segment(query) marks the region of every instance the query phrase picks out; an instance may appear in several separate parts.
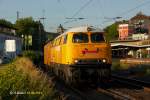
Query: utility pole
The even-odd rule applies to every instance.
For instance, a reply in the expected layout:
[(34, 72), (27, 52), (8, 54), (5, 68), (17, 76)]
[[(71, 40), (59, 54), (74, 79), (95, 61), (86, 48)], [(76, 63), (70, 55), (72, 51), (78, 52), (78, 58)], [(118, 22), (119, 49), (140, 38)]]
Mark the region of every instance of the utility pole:
[[(45, 40), (45, 30), (44, 32), (45, 24), (45, 18), (46, 20), (45, 13), (45, 9), (43, 9), (42, 12), (43, 16), (39, 19), (41, 20), (43, 25), (43, 29), (41, 29), (41, 24), (39, 27), (40, 40), (41, 49), (43, 46), (43, 44)], [(42, 48), (42, 50), (43, 50), (43, 49)]]
[(18, 21), (19, 17), (20, 12), (18, 10), (17, 12), (17, 19)]
[(38, 39), (39, 47), (40, 47), (39, 50), (41, 50), (42, 46), (41, 44), (42, 42), (41, 38), (42, 40), (41, 35), (42, 37), (41, 33), (42, 35), (41, 28), (41, 21), (39, 19), (39, 28), (38, 26), (39, 30), (38, 29), (39, 33), (39, 41)]
[(45, 25), (45, 18), (46, 20), (45, 13), (45, 9), (42, 10), (43, 15), (44, 16), (39, 19), (42, 20), (43, 26)]

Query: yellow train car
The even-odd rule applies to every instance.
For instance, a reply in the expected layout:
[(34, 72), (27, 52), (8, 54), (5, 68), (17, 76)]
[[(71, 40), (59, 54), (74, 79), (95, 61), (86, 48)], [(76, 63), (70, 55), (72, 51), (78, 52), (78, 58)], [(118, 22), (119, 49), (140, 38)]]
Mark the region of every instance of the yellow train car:
[(99, 29), (85, 26), (86, 27), (79, 27), (70, 29), (57, 37), (52, 41), (46, 44), (44, 48), (44, 62), (46, 66), (47, 64), (52, 71), (57, 75), (62, 78), (67, 82), (70, 83), (74, 83), (78, 82), (82, 80), (88, 80), (96, 82), (100, 82), (104, 79), (110, 79), (111, 69), (112, 60), (111, 55), (111, 47), (109, 43), (105, 41), (104, 32)]
[(50, 55), (51, 51), (50, 50), (52, 46), (51, 47), (51, 42), (48, 42), (44, 47), (44, 64), (49, 65), (50, 65), (50, 57), (49, 57), (51, 54)]

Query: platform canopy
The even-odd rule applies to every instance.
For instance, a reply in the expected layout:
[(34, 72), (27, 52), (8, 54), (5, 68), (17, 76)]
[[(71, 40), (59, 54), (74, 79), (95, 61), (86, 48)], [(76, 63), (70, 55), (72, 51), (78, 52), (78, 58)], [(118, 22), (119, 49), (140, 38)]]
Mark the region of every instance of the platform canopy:
[(150, 47), (150, 45), (135, 45), (131, 44), (119, 43), (111, 43), (111, 47), (121, 47), (119, 46), (123, 47), (127, 47), (140, 48), (146, 48)]

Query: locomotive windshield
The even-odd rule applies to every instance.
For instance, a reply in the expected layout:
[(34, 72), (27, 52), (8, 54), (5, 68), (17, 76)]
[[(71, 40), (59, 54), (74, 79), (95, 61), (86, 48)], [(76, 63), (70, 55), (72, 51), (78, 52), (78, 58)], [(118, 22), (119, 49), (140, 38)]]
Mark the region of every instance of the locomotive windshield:
[(73, 41), (72, 39), (73, 43), (88, 43), (89, 39), (88, 41), (88, 34), (82, 33), (76, 33), (74, 34), (73, 35)]
[(96, 43), (102, 42), (105, 41), (102, 33), (92, 33), (91, 36), (91, 42)]

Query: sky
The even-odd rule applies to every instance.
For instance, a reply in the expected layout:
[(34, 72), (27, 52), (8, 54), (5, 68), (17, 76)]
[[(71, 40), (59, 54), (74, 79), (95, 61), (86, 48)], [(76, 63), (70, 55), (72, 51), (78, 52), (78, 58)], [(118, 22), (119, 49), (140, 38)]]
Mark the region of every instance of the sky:
[[(150, 0), (0, 0), (0, 18), (3, 18), (14, 23), (16, 23), (15, 22), (17, 18), (17, 13), (15, 12), (19, 11), (19, 18), (31, 17), (35, 20), (41, 20), (40, 18), (44, 17), (46, 18), (43, 23), (43, 21), (41, 21), (44, 25), (46, 31), (51, 32), (56, 32), (56, 29), (60, 24), (64, 26), (64, 28), (76, 27), (77, 26), (90, 25), (98, 27), (103, 28), (119, 20), (127, 20), (134, 16), (139, 12), (143, 12), (143, 14), (150, 16)], [(119, 19), (114, 19), (117, 17), (122, 17)], [(69, 18), (74, 18), (72, 19), (67, 19)], [(79, 19), (79, 18), (83, 18), (84, 19)]]

